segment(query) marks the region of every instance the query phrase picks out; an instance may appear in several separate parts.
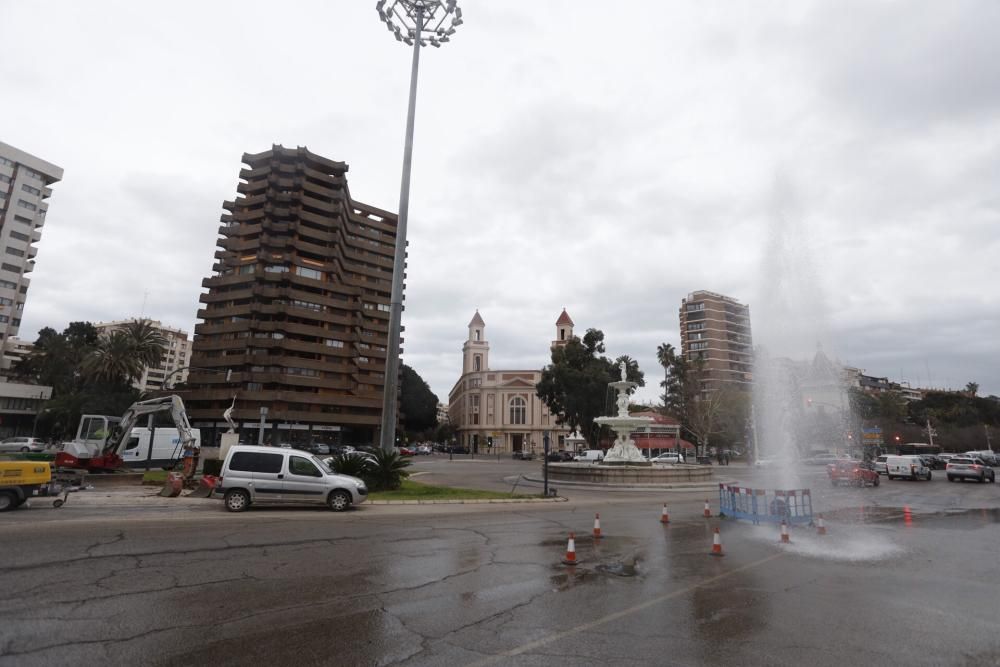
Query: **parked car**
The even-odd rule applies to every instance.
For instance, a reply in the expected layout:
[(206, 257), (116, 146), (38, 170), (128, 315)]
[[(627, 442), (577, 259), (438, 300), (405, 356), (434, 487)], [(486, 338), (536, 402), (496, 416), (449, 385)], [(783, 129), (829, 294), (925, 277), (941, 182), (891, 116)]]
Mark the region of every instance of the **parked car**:
[(888, 474), (887, 469), (886, 463), (889, 455), (880, 455), (875, 459), (874, 464), (874, 470), (879, 474)]
[(874, 469), (874, 464), (848, 459), (843, 459), (827, 465), (827, 474), (833, 486), (848, 485), (861, 487), (866, 486), (880, 486), (880, 475)]
[(994, 467), (998, 466), (998, 460), (996, 454), (991, 450), (980, 450), (978, 451), (970, 451), (965, 453), (965, 456), (980, 459), (987, 465)]
[(468, 447), (460, 445), (453, 445), (445, 447), (445, 453), (458, 454), (469, 454), (469, 450)]
[(512, 452), (512, 459), (517, 460), (532, 460), (534, 457), (533, 453), (527, 450), (520, 450)]
[(980, 458), (966, 457), (954, 457), (948, 463), (946, 469), (946, 474), (949, 481), (953, 482), (957, 480), (973, 479), (981, 483), (988, 481), (991, 483), (995, 483), (995, 471)]
[(841, 458), (834, 454), (822, 453), (806, 458), (802, 459), (802, 463), (806, 465), (828, 465), (837, 461)]
[(432, 454), (432, 447), (428, 445), (419, 445), (415, 451), (417, 455), (428, 455)]
[(947, 460), (937, 455), (930, 454), (926, 455), (922, 455), (925, 465), (933, 470), (942, 470), (946, 468)]
[(30, 437), (10, 437), (0, 441), (0, 452), (41, 452), (45, 450), (45, 444), (41, 439)]
[(920, 456), (916, 455), (905, 455), (895, 456), (889, 455), (886, 461), (887, 475), (890, 480), (898, 478), (907, 478), (913, 480), (921, 479), (922, 478), (928, 481), (932, 480), (932, 472), (924, 463)]
[(416, 453), (415, 449), (411, 448), (407, 446), (400, 446), (399, 449), (399, 453), (404, 456), (414, 456)]
[(655, 457), (649, 459), (650, 463), (657, 464), (676, 464), (685, 462), (683, 455), (671, 452), (665, 452), (667, 453), (662, 453)]
[(586, 450), (579, 453), (573, 457), (573, 461), (584, 462), (589, 462), (594, 463), (603, 461), (604, 457), (604, 451), (597, 449), (599, 450)]
[(364, 501), (369, 493), (363, 480), (354, 477), (334, 473), (324, 462), (307, 452), (293, 449), (253, 446), (233, 446), (229, 451), (223, 464), (222, 471), (213, 495), (222, 497), (227, 510), (233, 512), (245, 511), (253, 504), (325, 504), (335, 511), (343, 511)]

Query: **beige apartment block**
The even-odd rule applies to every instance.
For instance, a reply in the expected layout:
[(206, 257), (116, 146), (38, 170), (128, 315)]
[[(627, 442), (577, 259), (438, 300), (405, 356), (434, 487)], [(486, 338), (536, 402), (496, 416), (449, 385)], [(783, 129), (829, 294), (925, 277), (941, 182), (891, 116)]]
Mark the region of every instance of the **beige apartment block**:
[[(462, 375), (449, 394), (449, 420), (456, 429), (457, 444), (467, 447), (472, 452), (482, 454), (507, 454), (520, 451), (542, 452), (544, 432), (550, 433), (550, 448), (565, 449), (569, 429), (556, 423), (556, 417), (537, 396), (536, 386), (541, 378), (541, 370), (496, 370), (489, 366), (490, 347), (485, 335), (485, 323), (477, 310), (468, 327), (469, 335), (463, 346), (463, 362)], [(556, 336), (551, 345), (565, 344), (573, 335), (573, 323), (564, 309), (556, 324)]]
[[(150, 323), (167, 342), (165, 353), (161, 362), (157, 367), (145, 367), (142, 376), (132, 384), (141, 391), (156, 391), (166, 389), (182, 383), (187, 379), (191, 348), (191, 341), (186, 331), (162, 325), (159, 321), (151, 320)], [(106, 335), (127, 325), (134, 320), (118, 320), (94, 324), (100, 334)]]
[[(52, 193), (49, 186), (62, 179), (64, 169), (0, 141), (0, 344), (5, 344), (8, 338), (17, 337), (30, 282), (27, 274), (33, 270), (37, 251), (36, 245), (40, 240), (48, 207), (48, 199)], [(5, 355), (2, 370), (10, 369)]]
[(679, 314), (681, 339), (681, 352), (688, 361), (702, 360), (705, 373), (703, 391), (710, 391), (726, 386), (748, 390), (752, 383), (753, 353), (749, 307), (730, 297), (707, 291), (695, 291), (682, 300)]

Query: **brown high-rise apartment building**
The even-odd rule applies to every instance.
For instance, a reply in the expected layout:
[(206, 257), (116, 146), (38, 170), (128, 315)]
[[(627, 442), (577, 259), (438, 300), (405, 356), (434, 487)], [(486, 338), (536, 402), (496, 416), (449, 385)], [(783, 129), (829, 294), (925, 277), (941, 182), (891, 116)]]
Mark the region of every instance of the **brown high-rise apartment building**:
[(753, 357), (749, 307), (730, 297), (707, 291), (697, 291), (688, 295), (682, 302), (679, 312), (682, 354), (690, 361), (703, 360), (703, 391), (710, 391), (726, 386), (748, 389), (752, 382), (752, 369)]
[(256, 443), (260, 435), (258, 425), (265, 408), (264, 443), (374, 443), (381, 415), (397, 217), (392, 213), (352, 200), (346, 181), (347, 164), (317, 156), (304, 148), (288, 149), (277, 145), (260, 154), (244, 154), (237, 199), (225, 202), (213, 276), (203, 280), (201, 323), (196, 325), (185, 399), (193, 425), (202, 428), (202, 441), (209, 445), (224, 428), (223, 413), (236, 399), (232, 415), (245, 442)]

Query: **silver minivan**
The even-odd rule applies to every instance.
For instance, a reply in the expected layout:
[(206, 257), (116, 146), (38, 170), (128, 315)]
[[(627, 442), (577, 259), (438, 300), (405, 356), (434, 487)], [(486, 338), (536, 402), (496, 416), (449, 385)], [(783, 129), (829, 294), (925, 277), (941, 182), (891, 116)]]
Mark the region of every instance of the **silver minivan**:
[(335, 473), (322, 461), (308, 452), (293, 449), (258, 446), (234, 446), (229, 449), (214, 494), (223, 498), (226, 509), (233, 512), (243, 511), (253, 504), (325, 504), (335, 511), (343, 511), (364, 501), (369, 494), (364, 481), (354, 477)]

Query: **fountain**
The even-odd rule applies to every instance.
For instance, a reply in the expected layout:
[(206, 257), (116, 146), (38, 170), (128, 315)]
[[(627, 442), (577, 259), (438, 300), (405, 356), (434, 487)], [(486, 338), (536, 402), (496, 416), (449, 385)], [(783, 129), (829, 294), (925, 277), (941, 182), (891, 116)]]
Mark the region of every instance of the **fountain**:
[(626, 380), (626, 365), (623, 360), (620, 364), (620, 381), (608, 383), (617, 391), (618, 416), (601, 417), (594, 419), (596, 424), (609, 426), (617, 435), (614, 445), (609, 449), (604, 458), (604, 464), (611, 465), (639, 465), (646, 466), (650, 465), (631, 439), (630, 435), (637, 427), (650, 423), (654, 419), (647, 417), (633, 417), (628, 414), (629, 392), (637, 383)]
[[(638, 428), (653, 422), (652, 418), (630, 416), (628, 412), (629, 392), (637, 383), (626, 380), (626, 366), (623, 361), (620, 365), (620, 381), (607, 383), (617, 391), (617, 415), (596, 418), (594, 423), (610, 427), (616, 434), (615, 442), (607, 452), (602, 462), (549, 463), (547, 467), (550, 480), (578, 486), (618, 487), (637, 490), (675, 488), (717, 490), (717, 484), (713, 482), (712, 466), (680, 464), (654, 466), (646, 460), (630, 436)], [(541, 481), (529, 476), (530, 481)]]

